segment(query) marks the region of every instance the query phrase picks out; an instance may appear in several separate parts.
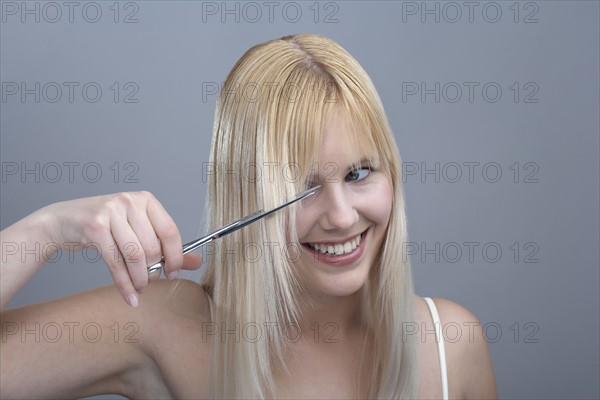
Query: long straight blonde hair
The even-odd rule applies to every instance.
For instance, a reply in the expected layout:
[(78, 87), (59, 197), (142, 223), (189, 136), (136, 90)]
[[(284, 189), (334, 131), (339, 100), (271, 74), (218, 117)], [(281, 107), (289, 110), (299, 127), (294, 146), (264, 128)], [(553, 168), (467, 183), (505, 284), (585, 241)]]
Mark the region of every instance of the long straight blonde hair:
[[(413, 286), (409, 262), (402, 252), (407, 234), (399, 154), (380, 99), (369, 77), (356, 60), (334, 41), (318, 35), (303, 34), (284, 37), (254, 46), (238, 60), (223, 85), (216, 107), (207, 198), (208, 229), (215, 229), (259, 209), (275, 207), (304, 189), (317, 159), (324, 129), (334, 109), (340, 110), (354, 129), (348, 131), (348, 141), (372, 149), (379, 159), (381, 170), (389, 176), (394, 190), (391, 216), (377, 265), (372, 266), (368, 281), (361, 290), (363, 322), (372, 338), (374, 350), (369, 361), (370, 377), (367, 387), (361, 388), (361, 396), (371, 398), (416, 398), (418, 390), (418, 367), (416, 339), (402, 331), (406, 323), (413, 320)], [(213, 309), (213, 322), (220, 333), (213, 336), (212, 395), (216, 398), (262, 398), (275, 396), (274, 371), (286, 371), (286, 350), (290, 343), (290, 326), (298, 326), (302, 285), (294, 270), (295, 223), (298, 206), (292, 206), (268, 218), (225, 237), (211, 251), (201, 283), (211, 298)]]

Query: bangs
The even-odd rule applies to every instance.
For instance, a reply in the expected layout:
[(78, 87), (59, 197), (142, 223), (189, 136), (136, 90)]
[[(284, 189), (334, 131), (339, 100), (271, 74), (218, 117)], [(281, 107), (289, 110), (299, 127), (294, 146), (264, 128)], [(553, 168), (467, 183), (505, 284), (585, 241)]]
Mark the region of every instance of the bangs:
[(297, 171), (294, 177), (289, 176), (290, 190), (297, 192), (308, 189), (315, 181), (315, 173), (328, 161), (319, 159), (320, 150), (328, 124), (335, 116), (342, 125), (343, 140), (338, 145), (353, 155), (354, 167), (364, 166), (365, 161), (374, 169), (384, 168), (387, 173), (391, 159), (389, 152), (390, 143), (386, 140), (387, 127), (379, 122), (378, 111), (368, 104), (358, 95), (328, 76), (318, 75), (317, 79), (306, 80), (304, 86), (312, 92), (315, 86), (328, 89), (315, 100), (313, 96), (304, 96), (281, 111), (279, 128), (283, 135), (274, 133), (273, 142), (273, 154), (277, 155), (277, 161), (287, 169)]
[(349, 101), (347, 96), (340, 95), (340, 101), (338, 106), (334, 111), (337, 115), (338, 122), (342, 124), (344, 136), (342, 143), (338, 145), (349, 153), (353, 155), (354, 164), (348, 166), (354, 168), (364, 167), (365, 163), (371, 168), (378, 170), (387, 163), (382, 163), (382, 159), (385, 159), (384, 151), (385, 147), (378, 139), (378, 133), (382, 128), (377, 126), (368, 105), (364, 104), (358, 106), (355, 97)]

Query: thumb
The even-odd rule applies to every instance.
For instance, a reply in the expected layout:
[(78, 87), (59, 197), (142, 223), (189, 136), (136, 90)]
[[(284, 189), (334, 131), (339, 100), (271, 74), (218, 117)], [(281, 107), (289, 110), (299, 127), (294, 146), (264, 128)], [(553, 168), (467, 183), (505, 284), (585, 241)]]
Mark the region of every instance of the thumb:
[(189, 270), (194, 270), (198, 269), (202, 266), (203, 260), (201, 256), (197, 254), (193, 253), (189, 253), (184, 255), (183, 266), (182, 264), (182, 269)]

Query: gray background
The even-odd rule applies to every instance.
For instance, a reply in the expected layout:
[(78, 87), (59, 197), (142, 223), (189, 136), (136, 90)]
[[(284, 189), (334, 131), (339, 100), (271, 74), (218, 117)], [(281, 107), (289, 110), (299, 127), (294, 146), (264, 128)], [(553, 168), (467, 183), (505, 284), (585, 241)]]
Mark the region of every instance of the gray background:
[[(475, 2), (472, 16), (464, 2), (275, 2), (272, 17), (266, 4), (227, 3), (233, 14), (224, 13), (222, 2), (166, 1), (121, 2), (116, 16), (114, 2), (79, 2), (70, 21), (69, 10), (63, 3), (27, 2), (26, 7), (39, 10), (39, 16), (22, 12), (23, 3), (2, 1), (1, 52), (1, 157), (2, 161), (1, 224), (3, 228), (42, 206), (61, 200), (122, 191), (149, 190), (155, 194), (174, 218), (185, 241), (195, 237), (201, 225), (205, 189), (202, 167), (207, 160), (216, 95), (202, 90), (222, 81), (234, 63), (250, 45), (291, 33), (314, 32), (330, 36), (355, 56), (371, 76), (382, 98), (406, 167), (420, 169), (406, 178), (407, 209), (416, 289), (419, 295), (449, 298), (467, 307), (485, 324), (501, 398), (599, 398), (599, 385), (599, 2), (591, 1)], [(85, 262), (94, 255), (75, 253), (45, 266), (12, 301), (13, 306), (42, 301), (112, 282), (102, 262)], [(39, 183), (34, 173), (22, 175), (23, 167), (34, 170), (39, 162)], [(422, 170), (434, 170), (439, 165), (438, 182), (434, 173), (419, 175)], [(34, 92), (21, 97), (21, 82)], [(71, 103), (66, 85), (76, 85)], [(62, 88), (62, 97), (55, 102), (57, 85)], [(431, 93), (421, 97), (421, 84)], [(35, 82), (41, 83), (36, 103)], [(98, 85), (103, 93), (93, 102)], [(70, 182), (68, 165), (75, 166)], [(438, 16), (422, 12), (439, 9)], [(103, 13), (95, 23), (97, 8)], [(81, 90), (88, 83), (87, 98)]]

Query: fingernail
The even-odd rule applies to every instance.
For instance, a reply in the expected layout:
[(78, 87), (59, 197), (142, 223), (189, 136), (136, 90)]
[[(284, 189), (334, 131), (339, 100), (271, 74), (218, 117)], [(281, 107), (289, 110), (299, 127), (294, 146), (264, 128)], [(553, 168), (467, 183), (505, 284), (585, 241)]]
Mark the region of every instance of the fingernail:
[(139, 302), (137, 297), (135, 293), (130, 293), (127, 297), (127, 301), (129, 305), (133, 307), (137, 307), (139, 306)]
[(177, 278), (178, 274), (178, 271), (172, 271), (167, 275), (169, 276), (167, 276), (169, 280), (173, 280)]

